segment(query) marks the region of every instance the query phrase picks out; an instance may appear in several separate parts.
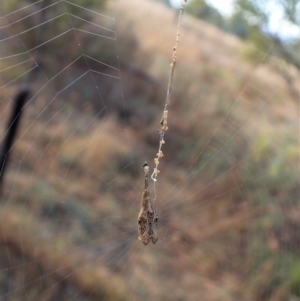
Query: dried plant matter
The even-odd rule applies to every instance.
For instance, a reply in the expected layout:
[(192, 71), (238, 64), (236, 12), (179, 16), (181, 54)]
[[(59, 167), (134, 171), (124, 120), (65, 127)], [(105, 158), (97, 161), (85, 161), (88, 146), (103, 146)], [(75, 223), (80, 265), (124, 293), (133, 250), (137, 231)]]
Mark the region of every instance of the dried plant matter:
[[(148, 184), (148, 179), (149, 167), (146, 161), (143, 167), (145, 174), (145, 185), (143, 194), (142, 199), (141, 209), (138, 218), (138, 229), (139, 235), (138, 239), (146, 245), (152, 241), (153, 245), (158, 241), (157, 224), (158, 219), (154, 207), (154, 202), (156, 198), (156, 194), (154, 200), (151, 199)], [(161, 149), (163, 144), (165, 143), (164, 138), (165, 133), (168, 129), (167, 122), (170, 99), (172, 86), (173, 76), (175, 68), (177, 56), (177, 49), (179, 41), (180, 32), (180, 28), (182, 21), (182, 16), (185, 2), (181, 5), (178, 22), (177, 29), (175, 46), (173, 47), (172, 60), (170, 67), (169, 81), (168, 84), (166, 100), (164, 109), (160, 123), (160, 127), (159, 131), (160, 135), (159, 147), (158, 151), (154, 160), (155, 166), (154, 170), (151, 177), (154, 182), (155, 183), (159, 172), (158, 167), (159, 163), (159, 159), (163, 157), (163, 154)], [(154, 192), (155, 190), (155, 184), (154, 185)]]
[(159, 128), (160, 137), (159, 148), (155, 160), (154, 158), (155, 167), (153, 172), (151, 178), (156, 182), (159, 171), (158, 169), (159, 161), (160, 158), (164, 156), (161, 150), (163, 144), (165, 143), (164, 138), (165, 133), (168, 129), (167, 123), (169, 106), (170, 105), (170, 101), (172, 86), (174, 72), (177, 58), (177, 49), (179, 41), (180, 33), (180, 29), (182, 21), (182, 18), (185, 0), (182, 4), (180, 10), (177, 28), (175, 46), (173, 47), (172, 60), (170, 67), (169, 80), (168, 84), (166, 100), (164, 109), (160, 123), (160, 130)]
[(148, 185), (148, 181), (149, 167), (146, 161), (143, 167), (145, 175), (145, 180), (144, 191), (142, 197), (141, 209), (138, 218), (138, 229), (139, 235), (138, 239), (145, 245), (149, 244), (152, 240), (153, 245), (157, 242), (158, 238), (158, 233), (157, 226), (158, 218), (154, 208), (153, 200), (151, 198)]

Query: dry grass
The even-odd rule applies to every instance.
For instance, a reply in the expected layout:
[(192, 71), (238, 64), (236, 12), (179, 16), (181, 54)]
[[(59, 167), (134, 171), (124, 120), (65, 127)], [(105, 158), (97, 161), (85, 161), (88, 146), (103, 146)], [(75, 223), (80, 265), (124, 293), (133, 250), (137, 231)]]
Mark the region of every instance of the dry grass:
[[(55, 236), (46, 223), (42, 223), (28, 212), (19, 212), (19, 208), (13, 208), (7, 209), (2, 208), (0, 218), (0, 243), (9, 247), (15, 252), (21, 254), (26, 260), (23, 270), (24, 276), (28, 279), (13, 292), (17, 294), (24, 289), (29, 293), (32, 282), (38, 282), (43, 281), (48, 284), (47, 289), (34, 291), (33, 299), (45, 300), (48, 295), (49, 291), (59, 291), (59, 286), (66, 283), (77, 288), (82, 294), (94, 299), (101, 299), (105, 297), (108, 300), (136, 300), (116, 274), (113, 274), (108, 270), (99, 265), (95, 266), (94, 259), (85, 257), (74, 244), (64, 236)], [(31, 265), (34, 261), (35, 266), (42, 270), (45, 276), (42, 278), (37, 277), (30, 281), (29, 276)], [(51, 278), (56, 280), (51, 287)], [(20, 229), (22, 229), (22, 237), (20, 242)]]

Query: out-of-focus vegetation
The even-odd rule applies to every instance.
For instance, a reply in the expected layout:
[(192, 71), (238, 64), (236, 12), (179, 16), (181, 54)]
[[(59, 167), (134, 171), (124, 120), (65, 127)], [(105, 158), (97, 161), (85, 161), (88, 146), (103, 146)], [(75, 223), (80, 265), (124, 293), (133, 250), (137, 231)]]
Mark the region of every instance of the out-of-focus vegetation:
[[(190, 0), (186, 9), (187, 13), (212, 24), (225, 31), (235, 35), (248, 42), (251, 46), (245, 52), (245, 57), (255, 64), (259, 63), (264, 57), (266, 52), (270, 55), (263, 61), (268, 63), (271, 58), (272, 63), (287, 82), (289, 85), (291, 93), (295, 99), (299, 99), (299, 95), (294, 88), (294, 86), (297, 75), (292, 76), (290, 71), (287, 71), (288, 66), (281, 61), (286, 62), (300, 71), (300, 58), (299, 54), (300, 36), (292, 35), (289, 31), (287, 24), (291, 26), (300, 26), (300, 0), (270, 0), (266, 1), (250, 0), (233, 0), (234, 9), (230, 16), (222, 15), (220, 11), (204, 0)], [(278, 24), (278, 28), (287, 28), (287, 33), (282, 31), (279, 33), (270, 30), (271, 23), (275, 24), (273, 19), (272, 21), (273, 12), (277, 14), (281, 13), (282, 17), (280, 21), (282, 24)], [(165, 3), (169, 3), (169, 0), (163, 1)], [(280, 61), (273, 59), (278, 57)]]
[[(19, 84), (29, 82), (33, 97), (27, 105), (18, 140), (14, 147), (3, 193), (0, 217), (0, 289), (3, 299), (16, 301), (27, 300), (194, 300), (221, 301), (228, 300), (289, 301), (300, 299), (299, 249), (300, 238), (299, 170), (295, 167), (299, 161), (298, 101), (274, 64), (273, 51), (260, 49), (266, 58), (254, 67), (248, 64), (244, 55), (252, 47), (233, 36), (185, 14), (182, 31), (166, 140), (157, 190), (157, 204), (160, 222), (160, 239), (157, 245), (145, 247), (137, 242), (136, 220), (142, 191), (141, 164), (154, 158), (158, 144), (158, 125), (163, 106), (176, 27), (172, 10), (156, 2), (135, 0), (121, 1), (115, 0), (102, 7), (94, 1), (83, 5), (109, 16), (114, 15), (114, 20), (85, 10), (66, 2), (40, 2), (3, 19), (4, 25), (13, 24), (0, 30), (3, 38), (17, 33), (18, 39), (2, 42), (1, 57), (34, 49), (28, 53), (1, 61), (1, 69), (8, 68), (32, 56), (40, 66), (29, 78), (27, 74), (8, 84), (33, 66), (33, 60), (2, 72), (0, 112), (5, 115)], [(293, 77), (293, 91), (299, 94), (299, 78), (295, 77), (296, 67), (287, 61), (286, 75)], [(7, 1), (4, 13), (25, 6), (27, 2)], [(119, 77), (118, 66), (120, 62), (123, 91), (118, 80), (101, 74)], [(5, 119), (0, 118), (1, 136), (5, 131)], [(18, 22), (14, 22), (44, 8), (41, 12)], [(273, 42), (266, 38), (270, 47)]]
[(207, 3), (205, 0), (198, 1), (196, 0), (188, 2), (186, 12), (196, 17), (204, 20), (219, 27), (220, 28), (225, 28), (225, 19), (217, 9)]

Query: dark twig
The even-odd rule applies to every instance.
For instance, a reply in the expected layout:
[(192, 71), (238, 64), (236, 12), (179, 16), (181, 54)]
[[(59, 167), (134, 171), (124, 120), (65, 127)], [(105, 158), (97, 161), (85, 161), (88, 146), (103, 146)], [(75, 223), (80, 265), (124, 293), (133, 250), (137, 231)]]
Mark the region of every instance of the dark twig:
[(27, 87), (21, 89), (16, 96), (14, 102), (14, 106), (9, 120), (7, 126), (7, 130), (4, 139), (0, 154), (0, 191), (2, 190), (3, 180), (5, 173), (6, 168), (9, 160), (11, 148), (15, 139), (17, 132), (18, 127), (22, 114), (24, 105), (29, 94), (29, 90)]

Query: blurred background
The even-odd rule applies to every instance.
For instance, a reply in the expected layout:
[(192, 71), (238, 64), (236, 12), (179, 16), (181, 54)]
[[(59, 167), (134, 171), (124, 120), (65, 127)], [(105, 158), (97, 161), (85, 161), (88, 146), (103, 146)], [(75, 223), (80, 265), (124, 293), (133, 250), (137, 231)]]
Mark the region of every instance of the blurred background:
[[(157, 244), (144, 246), (137, 240), (137, 221), (143, 188), (142, 165), (146, 159), (153, 169), (159, 140), (158, 128), (164, 105), (172, 51), (175, 41), (179, 2), (147, 0), (108, 1), (84, 0), (8, 0), (0, 2), (0, 135), (2, 151), (0, 213), (0, 301), (134, 300), (271, 301), (300, 301), (300, 295), (299, 109), (300, 87), (299, 73), (300, 67), (299, 0), (239, 0), (223, 1), (189, 0), (184, 12), (168, 122), (169, 126), (163, 147), (164, 156), (160, 161), (155, 203), (159, 218), (159, 240)], [(19, 106), (14, 99), (25, 89), (28, 93), (16, 136), (8, 152), (4, 148), (6, 138), (16, 119), (10, 113)], [(154, 198), (153, 182), (150, 192)], [(4, 172), (4, 160), (8, 163)]]

